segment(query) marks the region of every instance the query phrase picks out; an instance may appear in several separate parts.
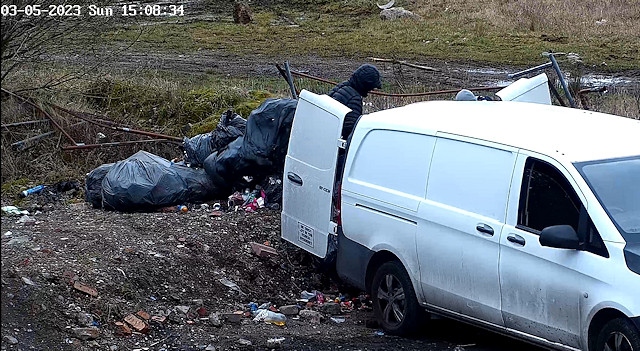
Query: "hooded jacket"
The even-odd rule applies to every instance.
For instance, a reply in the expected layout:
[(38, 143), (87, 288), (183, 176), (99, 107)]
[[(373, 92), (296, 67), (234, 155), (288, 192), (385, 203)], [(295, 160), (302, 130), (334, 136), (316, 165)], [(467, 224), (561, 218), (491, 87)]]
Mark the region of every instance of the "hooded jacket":
[(352, 110), (345, 117), (342, 132), (342, 137), (346, 139), (351, 133), (359, 117), (362, 113), (362, 98), (367, 96), (370, 91), (377, 88), (381, 88), (381, 81), (380, 74), (375, 66), (368, 64), (364, 64), (354, 71), (349, 80), (341, 83), (336, 86), (330, 91), (328, 95), (338, 101)]

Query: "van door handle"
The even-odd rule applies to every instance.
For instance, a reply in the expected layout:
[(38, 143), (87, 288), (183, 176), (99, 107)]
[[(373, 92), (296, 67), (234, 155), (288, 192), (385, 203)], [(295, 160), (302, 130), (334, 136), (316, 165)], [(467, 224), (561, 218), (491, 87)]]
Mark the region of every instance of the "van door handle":
[(288, 172), (287, 177), (290, 181), (297, 185), (302, 186), (303, 184), (302, 178), (296, 174), (292, 172)]
[(488, 235), (492, 236), (494, 235), (494, 231), (492, 227), (486, 224), (482, 223), (481, 223), (476, 226), (476, 230), (482, 233), (488, 234)]
[(513, 243), (517, 244), (521, 246), (524, 246), (526, 242), (524, 238), (521, 236), (516, 234), (512, 234), (507, 237), (507, 240)]

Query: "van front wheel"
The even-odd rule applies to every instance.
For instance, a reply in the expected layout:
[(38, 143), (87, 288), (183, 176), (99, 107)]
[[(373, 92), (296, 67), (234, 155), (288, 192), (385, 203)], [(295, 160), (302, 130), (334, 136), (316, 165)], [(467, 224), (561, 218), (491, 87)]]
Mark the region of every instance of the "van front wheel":
[(380, 266), (376, 272), (372, 284), (372, 289), (371, 293), (373, 302), (374, 313), (384, 329), (391, 334), (405, 335), (415, 331), (419, 324), (423, 311), (419, 305), (410, 279), (403, 266), (398, 261), (390, 261)]
[(628, 320), (624, 318), (617, 318), (607, 323), (602, 329), (597, 338), (595, 351), (640, 351), (640, 336), (634, 325)]

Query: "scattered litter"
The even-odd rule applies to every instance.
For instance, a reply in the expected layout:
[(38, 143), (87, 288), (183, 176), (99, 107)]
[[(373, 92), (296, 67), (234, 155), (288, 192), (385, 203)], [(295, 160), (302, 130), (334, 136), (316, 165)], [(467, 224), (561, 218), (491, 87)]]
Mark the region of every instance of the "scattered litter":
[(15, 206), (4, 206), (0, 209), (5, 213), (11, 215), (28, 215), (30, 214), (29, 211), (25, 210), (21, 210)]
[(281, 345), (281, 343), (286, 339), (283, 337), (279, 337), (275, 338), (269, 338), (267, 341), (267, 346), (271, 347), (275, 347)]
[(219, 279), (219, 282), (228, 287), (239, 292), (240, 294), (245, 295), (244, 293), (239, 287), (236, 283), (224, 277)]
[(76, 281), (78, 280), (74, 281), (73, 286), (75, 289), (85, 293), (91, 296), (96, 297), (98, 296), (98, 291), (94, 288), (78, 281)]
[(378, 336), (383, 336), (386, 334), (382, 331), (377, 331), (373, 333), (375, 334), (373, 335)]
[(116, 268), (121, 274), (122, 272), (122, 274), (125, 278), (127, 277), (124, 271), (120, 268)]
[(26, 277), (21, 277), (22, 281), (26, 284), (31, 286), (35, 286), (36, 285), (30, 278)]
[(3, 234), (5, 237), (10, 237), (12, 234), (12, 232), (10, 231), (8, 231)]
[(13, 345), (18, 344), (18, 340), (14, 337), (9, 335), (6, 335), (5, 334), (4, 339), (6, 339), (9, 344)]
[(190, 307), (188, 306), (181, 305), (179, 306), (174, 307), (181, 312), (186, 315), (189, 311)]
[(307, 292), (306, 290), (302, 292), (301, 293), (301, 300), (303, 300), (306, 302), (310, 301), (316, 297), (316, 293), (315, 289), (313, 292)]
[(20, 193), (20, 197), (26, 197), (33, 194), (37, 194), (41, 192), (45, 189), (45, 186), (43, 185), (39, 185), (26, 190), (25, 190)]
[(262, 321), (280, 326), (284, 326), (286, 322), (286, 316), (283, 314), (264, 309), (259, 309), (256, 315), (253, 320), (255, 322), (260, 322)]
[(222, 323), (220, 319), (220, 315), (217, 313), (211, 313), (209, 316), (209, 322), (215, 327), (221, 327), (222, 325)]
[(27, 215), (24, 215), (18, 219), (16, 223), (19, 224), (27, 225), (31, 225), (36, 223), (36, 219)]
[(346, 321), (347, 320), (343, 317), (331, 317), (330, 320), (336, 323), (342, 323)]
[(252, 342), (246, 339), (240, 338), (238, 341), (239, 344), (247, 346), (251, 346), (252, 344)]
[(79, 339), (84, 341), (89, 340), (93, 340), (98, 338), (100, 334), (100, 330), (98, 328), (94, 327), (87, 327), (85, 328), (73, 328), (72, 331), (75, 337)]
[(30, 241), (30, 238), (27, 236), (18, 236), (11, 238), (7, 243), (7, 245), (15, 245), (25, 243)]

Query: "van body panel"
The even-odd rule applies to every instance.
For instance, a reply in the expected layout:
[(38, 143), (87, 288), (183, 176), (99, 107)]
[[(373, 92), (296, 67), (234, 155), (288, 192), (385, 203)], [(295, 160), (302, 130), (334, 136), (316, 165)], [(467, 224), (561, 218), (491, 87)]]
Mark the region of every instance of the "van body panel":
[(352, 138), (346, 162), (345, 173), (342, 183), (342, 192), (347, 193), (354, 193), (384, 202), (390, 206), (396, 206), (406, 210), (415, 212), (420, 201), (425, 195), (430, 160), (435, 141), (435, 137), (402, 131), (382, 129), (371, 129), (359, 134), (356, 140)]
[[(355, 193), (342, 190), (341, 195), (341, 217), (350, 219), (342, 222), (342, 230), (346, 238), (362, 245), (373, 253), (383, 250), (389, 251), (398, 257), (402, 262), (410, 276), (417, 276), (419, 270), (417, 258), (415, 238), (417, 223), (415, 212), (403, 209), (397, 206)], [(365, 268), (369, 261), (361, 263)]]
[(288, 152), (286, 157), (283, 178), (282, 238), (321, 258), (326, 257), (329, 236), (337, 233), (332, 233), (331, 206), (335, 176), (336, 161), (338, 153), (338, 146), (343, 118), (350, 110), (335, 100), (325, 95), (317, 95), (303, 90), (300, 96), (294, 117)]
[[(623, 244), (604, 241), (609, 258), (588, 251), (561, 249), (540, 246), (538, 234), (517, 227), (517, 215), (520, 198), (520, 192), (526, 160), (531, 157), (547, 162), (556, 168), (566, 179), (587, 209), (590, 218), (600, 235), (617, 231), (610, 220), (604, 222), (602, 216), (593, 216), (599, 206), (584, 182), (580, 190), (581, 178), (574, 178), (568, 170), (576, 170), (570, 165), (564, 165), (547, 156), (522, 150), (518, 158), (512, 182), (512, 191), (509, 202), (509, 214), (504, 234), (501, 239), (500, 272), (503, 316), (507, 327), (525, 333), (537, 335), (549, 341), (583, 349), (587, 347), (589, 320), (602, 308), (612, 307), (624, 313), (638, 313), (639, 299), (632, 292), (640, 291), (640, 276), (620, 267), (603, 272), (602, 267), (613, 267), (614, 262), (623, 262)], [(508, 241), (508, 235), (520, 235), (525, 241), (524, 246)], [(621, 309), (620, 305), (634, 308), (635, 312), (627, 308)]]
[(431, 163), (426, 198), (421, 202), (419, 210), (418, 234), (416, 239), (422, 291), (428, 303), (497, 325), (504, 325), (501, 314), (500, 288), (498, 271), (499, 249), (499, 240), (504, 223), (510, 182), (516, 158), (516, 152), (491, 147), (487, 142), (476, 144), (465, 141), (438, 137)]

